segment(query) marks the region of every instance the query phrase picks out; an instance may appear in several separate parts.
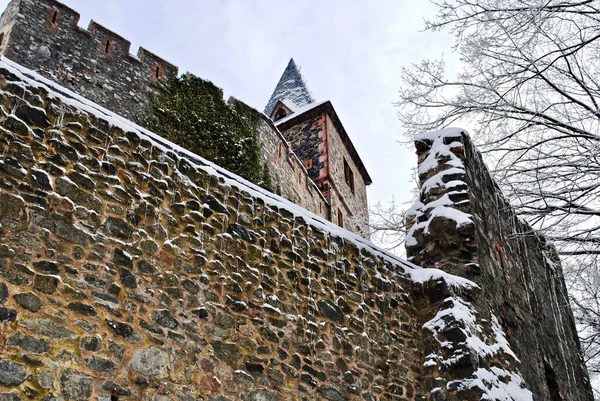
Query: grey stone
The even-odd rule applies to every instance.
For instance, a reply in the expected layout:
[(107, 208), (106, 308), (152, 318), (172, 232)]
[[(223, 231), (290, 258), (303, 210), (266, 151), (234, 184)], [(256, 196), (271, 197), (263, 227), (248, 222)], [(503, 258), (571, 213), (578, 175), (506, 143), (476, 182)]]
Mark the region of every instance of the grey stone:
[(164, 327), (172, 329), (176, 329), (179, 324), (178, 322), (172, 315), (168, 310), (155, 310), (153, 313), (153, 321), (158, 324)]
[(82, 336), (80, 343), (80, 347), (87, 351), (94, 352), (100, 351), (102, 348), (102, 343), (101, 338), (100, 338), (96, 336), (84, 336), (83, 338)]
[(38, 371), (36, 374), (37, 380), (41, 387), (45, 389), (50, 389), (54, 388), (54, 381), (56, 377), (55, 373), (51, 372), (43, 372)]
[(0, 257), (11, 257), (15, 255), (15, 251), (11, 247), (6, 244), (0, 244)]
[(338, 323), (343, 323), (344, 319), (344, 315), (342, 310), (339, 307), (328, 300), (320, 300), (317, 304), (318, 309), (321, 315)]
[(137, 263), (138, 272), (146, 274), (154, 274), (158, 272), (158, 271), (154, 266), (147, 262), (143, 260), (139, 260)]
[(105, 372), (112, 373), (116, 370), (116, 365), (111, 361), (107, 359), (97, 357), (93, 357), (85, 360), (85, 364), (88, 369), (99, 372)]
[(136, 278), (131, 271), (125, 268), (121, 268), (119, 271), (120, 273), (121, 283), (125, 286), (129, 288), (137, 288), (137, 280)]
[(0, 305), (4, 304), (6, 301), (9, 295), (7, 286), (3, 283), (0, 283)]
[(321, 386), (318, 390), (319, 394), (325, 399), (331, 401), (348, 401), (348, 399), (342, 395), (339, 391), (331, 387), (327, 386)]
[(133, 392), (128, 388), (122, 386), (110, 380), (108, 380), (103, 383), (102, 389), (111, 393), (112, 396), (121, 397), (129, 397), (133, 396)]
[(17, 332), (15, 333), (8, 339), (7, 344), (9, 346), (17, 347), (25, 351), (33, 353), (40, 354), (47, 352), (50, 348), (49, 344), (45, 341), (41, 339), (31, 336), (22, 334)]
[(35, 186), (42, 190), (47, 191), (51, 191), (53, 188), (50, 180), (48, 175), (45, 171), (36, 169), (31, 169), (31, 180)]
[(279, 397), (273, 392), (265, 390), (255, 390), (249, 394), (248, 401), (279, 401)]
[(103, 230), (109, 234), (118, 238), (127, 240), (131, 239), (134, 231), (132, 226), (124, 220), (122, 219), (110, 216), (106, 220), (102, 226)]
[(5, 119), (4, 124), (5, 128), (22, 136), (27, 136), (29, 133), (29, 129), (27, 125), (22, 121), (18, 119), (11, 115), (10, 115)]
[(232, 365), (237, 364), (241, 358), (243, 354), (240, 348), (236, 344), (230, 343), (226, 343), (219, 341), (214, 341), (210, 344), (212, 344), (215, 356), (220, 359)]
[(29, 105), (25, 103), (21, 103), (16, 109), (15, 114), (18, 118), (29, 124), (37, 127), (44, 128), (50, 126), (50, 122), (47, 117), (46, 112), (42, 109)]
[(52, 276), (40, 275), (36, 275), (34, 279), (33, 288), (43, 293), (51, 295), (55, 292), (57, 288), (60, 281), (58, 277)]
[(140, 349), (136, 350), (129, 364), (136, 370), (142, 374), (159, 378), (166, 378), (169, 374), (169, 357), (167, 353), (155, 347), (151, 347), (146, 349)]
[(93, 381), (91, 377), (71, 369), (66, 369), (61, 375), (60, 380), (62, 393), (68, 400), (82, 401), (86, 401), (91, 397), (93, 390)]
[(9, 393), (0, 393), (0, 401), (22, 401), (22, 398), (17, 394), (13, 392)]
[(58, 237), (79, 245), (85, 246), (89, 245), (92, 241), (90, 235), (84, 231), (74, 226), (73, 224), (58, 220), (47, 219), (39, 223), (42, 227), (47, 229)]
[(0, 322), (15, 321), (18, 313), (17, 310), (7, 308), (3, 307), (0, 307)]
[(109, 319), (105, 319), (106, 324), (112, 329), (115, 334), (126, 339), (131, 342), (141, 342), (141, 339), (138, 333), (129, 325), (125, 323), (120, 322)]
[(52, 320), (47, 318), (43, 318), (41, 319), (30, 319), (21, 321), (18, 323), (19, 325), (45, 337), (56, 339), (74, 339), (77, 337), (76, 334), (69, 330), (63, 325), (59, 325)]
[(59, 177), (56, 181), (56, 192), (71, 199), (75, 203), (88, 209), (93, 210), (99, 213), (103, 203), (98, 198), (91, 194), (88, 190), (82, 189), (79, 186), (69, 179), (64, 177)]
[(97, 313), (95, 309), (90, 305), (85, 304), (80, 302), (72, 302), (67, 305), (67, 308), (81, 315), (86, 316), (97, 316)]
[(111, 352), (118, 360), (122, 360), (125, 352), (125, 346), (123, 345), (117, 344), (111, 341), (110, 340), (108, 347), (109, 352)]
[(12, 229), (20, 229), (25, 226), (27, 219), (26, 207), (23, 199), (19, 197), (6, 193), (2, 193), (0, 196), (0, 223), (5, 224)]
[(27, 370), (24, 366), (19, 364), (13, 363), (4, 359), (0, 359), (0, 384), (4, 386), (11, 387), (17, 386), (24, 382), (27, 376)]
[(118, 266), (124, 267), (127, 268), (132, 268), (133, 266), (132, 256), (120, 249), (115, 249), (114, 253), (113, 254), (113, 263), (114, 263)]
[(59, 270), (58, 266), (55, 262), (47, 261), (40, 261), (33, 264), (33, 265), (35, 269), (44, 273), (54, 274), (58, 274)]
[(94, 190), (96, 186), (96, 185), (93, 180), (86, 176), (78, 172), (74, 171), (73, 171), (68, 174), (68, 178), (80, 186), (85, 188), (89, 190)]
[(193, 294), (197, 294), (200, 290), (200, 286), (193, 281), (188, 279), (186, 279), (182, 281), (182, 286), (189, 292)]
[(26, 177), (26, 171), (23, 165), (16, 159), (12, 157), (6, 157), (0, 165), (0, 170), (18, 179), (22, 179)]

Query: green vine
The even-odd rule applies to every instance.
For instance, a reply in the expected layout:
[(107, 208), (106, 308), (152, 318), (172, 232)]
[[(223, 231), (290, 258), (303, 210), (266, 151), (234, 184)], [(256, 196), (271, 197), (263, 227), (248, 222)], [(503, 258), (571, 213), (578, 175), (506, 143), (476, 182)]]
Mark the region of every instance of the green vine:
[(223, 99), (223, 91), (209, 81), (204, 80), (188, 72), (180, 77), (172, 77), (163, 85), (159, 94), (153, 97), (153, 120), (151, 128), (177, 144), (246, 179), (271, 191), (271, 178), (267, 166), (261, 163), (257, 126), (259, 116), (256, 112), (239, 102), (229, 105)]

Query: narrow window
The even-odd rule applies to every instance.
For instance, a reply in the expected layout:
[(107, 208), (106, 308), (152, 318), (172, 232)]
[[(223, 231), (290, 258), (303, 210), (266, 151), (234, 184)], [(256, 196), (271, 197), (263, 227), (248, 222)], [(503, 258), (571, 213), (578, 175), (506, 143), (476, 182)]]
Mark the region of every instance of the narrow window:
[(109, 40), (107, 40), (105, 46), (105, 53), (108, 54), (110, 49), (111, 43), (111, 41)]
[(344, 163), (344, 174), (345, 180), (348, 185), (350, 188), (352, 193), (354, 194), (355, 192), (354, 181), (354, 177), (353, 172), (350, 166), (346, 160), (345, 157), (343, 161)]
[(322, 207), (323, 205), (320, 201), (319, 204), (319, 212), (321, 215), (322, 211)]
[(281, 158), (282, 156), (283, 145), (280, 143), (278, 147), (278, 158)]
[(56, 25), (57, 21), (58, 13), (58, 11), (54, 11), (53, 13), (52, 20), (52, 24), (55, 25)]
[(339, 208), (338, 210), (338, 215), (337, 213), (338, 221), (338, 226), (342, 227), (343, 229), (343, 215), (341, 210)]
[(156, 66), (155, 73), (155, 78), (158, 79), (160, 78), (160, 66)]
[(298, 176), (298, 183), (301, 183), (302, 177), (302, 171), (299, 171)]

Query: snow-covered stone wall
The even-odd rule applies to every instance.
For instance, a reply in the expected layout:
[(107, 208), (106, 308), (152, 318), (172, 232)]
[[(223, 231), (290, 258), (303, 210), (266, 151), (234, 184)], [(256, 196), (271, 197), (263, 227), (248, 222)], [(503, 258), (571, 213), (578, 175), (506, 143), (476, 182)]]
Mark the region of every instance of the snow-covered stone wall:
[(435, 269), (423, 269), (381, 251), (367, 241), (275, 195), (268, 193), (20, 66), (0, 60), (0, 400), (214, 400), (279, 401), (290, 400), (422, 400), (429, 392), (421, 379), (426, 358), (421, 345), (432, 333), (422, 325), (433, 318), (441, 301), (426, 295), (440, 287), (469, 289), (473, 284)]
[[(484, 399), (552, 401), (593, 399), (588, 376), (584, 365), (559, 261), (555, 249), (529, 226), (518, 218), (491, 177), (480, 155), (465, 132), (458, 128), (420, 135), (415, 142), (419, 159), (420, 199), (410, 213), (410, 227), (407, 243), (409, 260), (424, 267), (434, 267), (469, 279), (478, 284), (479, 289), (446, 294), (444, 303), (434, 318), (425, 324), (437, 341), (429, 344), (426, 365), (439, 385), (433, 393), (439, 399), (465, 400)], [(486, 327), (480, 326), (483, 321), (492, 322)]]
[(423, 187), (422, 201), (415, 209), (409, 248), (412, 259), (430, 268), (422, 268), (382, 251), (369, 242), (276, 195), (263, 190), (21, 66), (4, 59), (0, 61), (0, 400), (150, 400), (271, 401), (323, 399), (333, 401), (513, 400), (592, 400), (581, 362), (558, 266), (549, 247), (514, 235), (525, 230), (512, 215), (467, 137), (456, 131), (425, 135), (418, 141)]

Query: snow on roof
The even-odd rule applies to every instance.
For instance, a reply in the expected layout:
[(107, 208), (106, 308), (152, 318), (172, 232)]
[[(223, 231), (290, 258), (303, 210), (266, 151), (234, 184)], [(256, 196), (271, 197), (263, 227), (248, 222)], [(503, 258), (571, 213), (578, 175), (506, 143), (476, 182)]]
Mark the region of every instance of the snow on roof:
[[(292, 111), (291, 114), (279, 120), (275, 121), (276, 126), (286, 122), (307, 112), (329, 101), (323, 101), (321, 102), (314, 102), (305, 106), (292, 108), (288, 106)], [(287, 106), (288, 103), (283, 102)]]
[(203, 170), (208, 174), (222, 178), (226, 185), (233, 186), (248, 193), (252, 196), (263, 200), (265, 204), (288, 210), (296, 216), (302, 217), (307, 223), (319, 229), (353, 243), (360, 249), (364, 249), (392, 264), (403, 269), (413, 282), (422, 283), (432, 280), (444, 279), (451, 286), (466, 288), (479, 287), (470, 280), (449, 274), (438, 269), (426, 269), (411, 263), (392, 254), (378, 247), (369, 241), (334, 224), (279, 196), (265, 190), (189, 151), (105, 108), (49, 80), (33, 71), (11, 61), (4, 56), (0, 56), (0, 69), (4, 69), (22, 80), (16, 84), (45, 89), (49, 93), (49, 97), (58, 99), (63, 103), (107, 121), (112, 126), (117, 127), (127, 132), (133, 132), (150, 141), (160, 149), (171, 152), (191, 162), (198, 168)]
[[(307, 84), (293, 58), (289, 62), (280, 79), (264, 110), (265, 114), (270, 117), (278, 101), (287, 100), (284, 104), (292, 110), (316, 102)], [(289, 103), (294, 103), (292, 108)]]

